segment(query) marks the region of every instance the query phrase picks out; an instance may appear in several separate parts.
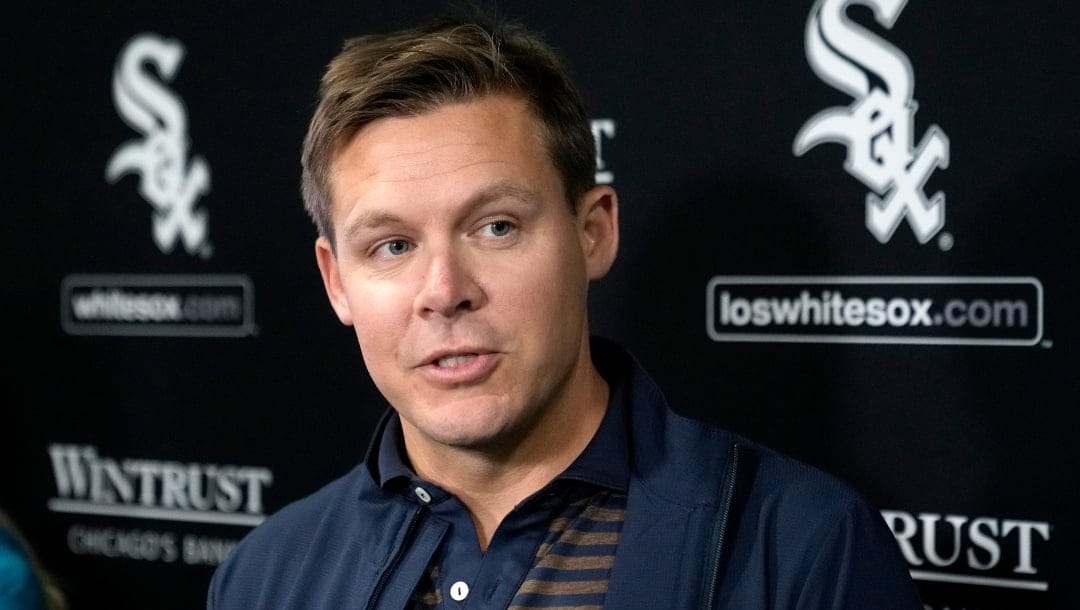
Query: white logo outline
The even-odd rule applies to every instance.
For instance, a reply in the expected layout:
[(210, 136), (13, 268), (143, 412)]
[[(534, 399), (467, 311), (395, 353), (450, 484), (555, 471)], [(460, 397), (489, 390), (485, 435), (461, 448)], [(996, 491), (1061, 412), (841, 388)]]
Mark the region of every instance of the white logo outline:
[[(865, 201), (866, 227), (880, 243), (887, 243), (906, 217), (919, 243), (925, 244), (945, 226), (945, 193), (938, 190), (929, 200), (922, 189), (935, 168), (948, 168), (950, 142), (944, 131), (936, 124), (930, 126), (917, 147), (913, 149), (914, 116), (919, 104), (913, 99), (913, 72), (909, 59), (897, 48), (849, 19), (845, 11), (852, 3), (870, 7), (877, 22), (890, 30), (908, 0), (817, 0), (810, 12), (805, 31), (805, 45), (808, 64), (824, 82), (854, 98), (850, 106), (829, 108), (811, 117), (796, 135), (792, 149), (795, 156), (800, 156), (819, 144), (830, 142), (847, 146), (844, 169), (871, 189)], [(874, 73), (884, 85), (884, 89), (871, 81), (867, 73)]]
[[(206, 160), (200, 156), (188, 157), (187, 113), (183, 100), (161, 83), (173, 81), (185, 53), (180, 41), (144, 32), (130, 39), (118, 57), (114, 70), (112, 84), (114, 104), (119, 115), (129, 126), (143, 134), (143, 139), (130, 140), (118, 147), (109, 160), (105, 172), (106, 181), (112, 185), (128, 174), (140, 175), (139, 193), (153, 208), (152, 238), (161, 253), (169, 254), (180, 240), (187, 252), (209, 258), (213, 248), (207, 241), (207, 210), (195, 210), (196, 199), (210, 191), (210, 171)], [(160, 81), (144, 67), (152, 63), (160, 77)]]

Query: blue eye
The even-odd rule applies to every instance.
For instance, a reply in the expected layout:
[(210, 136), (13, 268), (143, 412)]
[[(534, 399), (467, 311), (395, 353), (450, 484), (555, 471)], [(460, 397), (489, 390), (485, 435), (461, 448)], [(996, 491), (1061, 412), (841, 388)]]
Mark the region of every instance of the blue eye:
[(393, 256), (400, 256), (409, 250), (409, 243), (403, 240), (393, 240), (385, 243), (383, 246), (387, 253)]
[(506, 236), (513, 230), (513, 224), (508, 221), (501, 220), (499, 221), (495, 221), (489, 224), (491, 234), (498, 237)]

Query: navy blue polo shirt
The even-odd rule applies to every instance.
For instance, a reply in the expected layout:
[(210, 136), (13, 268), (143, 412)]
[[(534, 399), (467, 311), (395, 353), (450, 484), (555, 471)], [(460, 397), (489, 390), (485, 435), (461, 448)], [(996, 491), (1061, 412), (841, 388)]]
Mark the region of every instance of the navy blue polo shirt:
[[(518, 504), (498, 526), (485, 553), (480, 550), (475, 527), (465, 506), (454, 496), (430, 482), (418, 478), (408, 462), (398, 417), (391, 418), (377, 442), (380, 486), (402, 496), (416, 495), (426, 502), (433, 515), (449, 523), (450, 528), (413, 595), (414, 608), (456, 608), (468, 601), (469, 608), (506, 608), (526, 602), (530, 605), (587, 606), (603, 599), (621, 525), (629, 474), (629, 464), (625, 418), (628, 396), (625, 379), (612, 379), (608, 408), (593, 439), (571, 465), (546, 486)], [(565, 535), (566, 528), (573, 528), (573, 535)], [(610, 518), (596, 515), (617, 515)]]

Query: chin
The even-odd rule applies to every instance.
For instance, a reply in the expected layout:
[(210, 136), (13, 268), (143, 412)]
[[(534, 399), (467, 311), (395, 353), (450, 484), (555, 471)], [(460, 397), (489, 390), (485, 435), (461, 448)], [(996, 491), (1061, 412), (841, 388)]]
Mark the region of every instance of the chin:
[(505, 444), (514, 436), (514, 430), (521, 426), (515, 426), (515, 418), (503, 401), (489, 401), (485, 400), (475, 404), (462, 404), (444, 405), (441, 409), (438, 417), (428, 417), (416, 422), (415, 427), (426, 437), (434, 442), (448, 446), (463, 448), (486, 449)]
[(496, 447), (507, 443), (513, 435), (510, 427), (504, 422), (498, 422), (491, 419), (485, 421), (477, 421), (470, 425), (464, 425), (460, 422), (453, 426), (444, 426), (432, 431), (428, 436), (437, 442), (446, 445), (466, 449), (487, 449)]

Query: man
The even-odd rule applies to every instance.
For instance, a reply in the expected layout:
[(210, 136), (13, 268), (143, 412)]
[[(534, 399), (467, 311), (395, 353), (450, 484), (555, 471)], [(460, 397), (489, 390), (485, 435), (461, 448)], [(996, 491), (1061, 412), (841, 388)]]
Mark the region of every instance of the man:
[(585, 105), (558, 57), (534, 35), (517, 27), (442, 21), (424, 28), (350, 40), (328, 67), (302, 152), (304, 205), (317, 225), (316, 257), (331, 305), (342, 323), (354, 328), (368, 372), (392, 407), (378, 426), (364, 462), (334, 483), (286, 507), (251, 532), (213, 576), (208, 608), (911, 608), (921, 605), (894, 540), (878, 513), (857, 494), (832, 477), (722, 430), (675, 415), (646, 373), (620, 347), (588, 333), (587, 285), (609, 271), (618, 250), (618, 201), (612, 187), (594, 185), (595, 158)]

